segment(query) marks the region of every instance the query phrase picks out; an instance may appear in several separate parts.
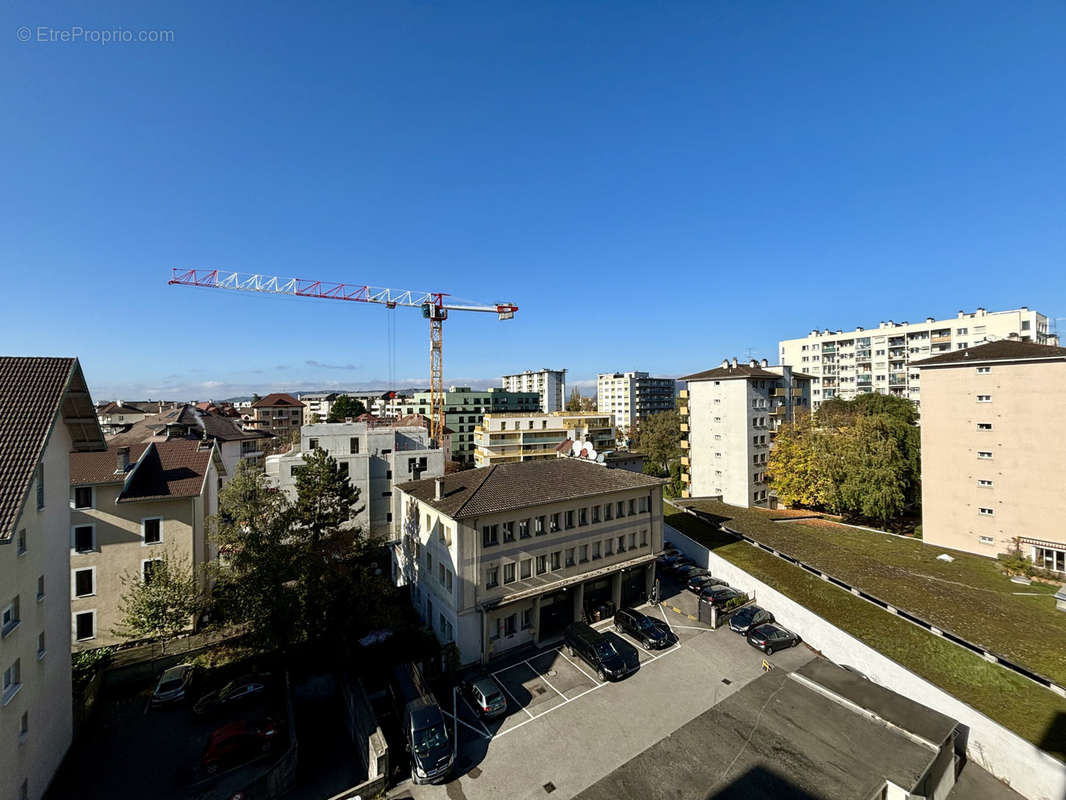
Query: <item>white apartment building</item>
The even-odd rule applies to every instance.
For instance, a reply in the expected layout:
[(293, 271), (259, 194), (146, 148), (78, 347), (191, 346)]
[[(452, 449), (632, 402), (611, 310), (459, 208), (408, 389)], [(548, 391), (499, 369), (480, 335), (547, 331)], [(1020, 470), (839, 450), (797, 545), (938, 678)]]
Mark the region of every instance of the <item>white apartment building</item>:
[(43, 796), (72, 741), (71, 622), (70, 552), (72, 535), (69, 496), (69, 453), (104, 450), (104, 439), (80, 365), (75, 358), (4, 358), (0, 358), (0, 475), (0, 682), (0, 797), (16, 800), (37, 800)]
[(614, 423), (619, 430), (628, 433), (637, 421), (653, 414), (675, 409), (675, 379), (650, 377), (648, 373), (631, 371), (623, 373), (606, 373), (597, 375), (597, 411), (614, 414)]
[(715, 497), (730, 505), (770, 507), (773, 503), (765, 475), (773, 434), (782, 423), (794, 421), (797, 412), (810, 411), (811, 379), (786, 365), (771, 366), (765, 361), (740, 364), (735, 359), (723, 361), (719, 367), (684, 377), (688, 387), (681, 394), (682, 497)]
[(404, 395), (394, 392), (387, 392), (375, 399), (372, 404), (367, 406), (368, 411), (376, 417), (384, 419), (394, 419), (405, 415), (403, 410), (414, 403), (414, 395)]
[(517, 374), (502, 376), (502, 387), (511, 392), (537, 392), (540, 396), (540, 408), (541, 412), (549, 413), (564, 410), (566, 401), (565, 376), (567, 370), (557, 370), (544, 369), (535, 372), (529, 370)]
[(456, 642), (463, 665), (486, 660), (514, 648), (560, 636), (567, 624), (575, 620), (600, 618), (618, 608), (645, 602), (655, 579), (655, 560), (663, 545), (662, 479), (565, 457), (550, 460), (498, 465), (397, 485), (392, 508), (398, 521), (394, 565), (397, 583), (409, 586), (413, 605), (441, 642)]
[(555, 458), (559, 455), (558, 448), (565, 440), (591, 442), (595, 451), (602, 452), (615, 448), (616, 438), (612, 415), (593, 412), (562, 412), (532, 414), (514, 413), (486, 414), (474, 430), (474, 462), (477, 467), (513, 462)]
[(392, 520), (392, 497), (394, 483), (444, 475), (445, 450), (432, 446), (429, 432), (424, 425), (401, 419), (394, 422), (321, 423), (302, 426), (299, 449), (285, 454), (270, 456), (266, 458), (266, 475), (293, 500), (296, 496), (296, 476), (304, 463), (304, 455), (319, 447), (336, 459), (354, 487), (358, 489), (361, 510), (354, 522), (363, 532), (375, 537), (388, 537)]
[(317, 415), (319, 421), (324, 422), (328, 419), (333, 403), (339, 396), (337, 393), (305, 393), (298, 395), (298, 399), (305, 404), (305, 418), (310, 419), (312, 415)]
[(1043, 344), (1058, 344), (1058, 337), (1050, 331), (1048, 317), (1026, 307), (992, 313), (981, 307), (970, 314), (960, 310), (954, 318), (936, 320), (932, 316), (918, 323), (883, 321), (874, 329), (857, 328), (851, 331), (812, 330), (806, 337), (779, 341), (780, 361), (810, 374), (812, 378), (812, 398), (815, 409), (823, 400), (836, 396), (848, 400), (863, 392), (885, 393), (907, 398), (920, 405), (920, 371), (911, 366), (911, 362), (955, 350), (962, 350), (985, 342), (1003, 340), (1015, 334), (1020, 340)]

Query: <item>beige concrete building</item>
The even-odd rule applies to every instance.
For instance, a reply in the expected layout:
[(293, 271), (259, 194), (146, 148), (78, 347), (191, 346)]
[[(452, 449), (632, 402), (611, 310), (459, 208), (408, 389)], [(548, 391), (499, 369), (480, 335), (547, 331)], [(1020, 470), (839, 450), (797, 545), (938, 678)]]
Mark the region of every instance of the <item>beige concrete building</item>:
[(682, 497), (711, 497), (736, 506), (774, 507), (774, 499), (766, 479), (766, 469), (774, 434), (781, 423), (794, 421), (797, 414), (810, 411), (811, 378), (787, 365), (771, 366), (766, 361), (742, 363), (725, 360), (719, 367), (684, 377), (688, 388), (681, 393)]
[(164, 551), (195, 570), (217, 557), (207, 538), (207, 518), (217, 512), (218, 493), (225, 470), (217, 447), (213, 441), (179, 439), (114, 448), (98, 453), (75, 453), (70, 456), (69, 496), (70, 500), (69, 566), (71, 650), (95, 648), (123, 641), (114, 631), (120, 624), (120, 601), (125, 590), (124, 575), (150, 581), (152, 568)]
[(930, 358), (914, 365), (921, 370), (923, 389), (921, 437), (923, 538), (929, 544), (991, 556), (1019, 547), (1037, 566), (1066, 573), (1066, 527), (1062, 522), (1062, 488), (1066, 483), (1066, 429), (1062, 424), (1066, 402), (1066, 348), (1007, 339)]
[(69, 542), (68, 468), (70, 451), (103, 450), (104, 440), (79, 363), (75, 358), (18, 358), (0, 357), (0, 615), (0, 798), (35, 800), (43, 796), (72, 741), (72, 696), (70, 651)]
[(481, 662), (514, 648), (559, 636), (569, 622), (645, 602), (654, 580), (655, 559), (663, 547), (662, 480), (574, 459), (556, 459), (486, 467), (398, 485), (393, 495), (396, 529), (394, 570), (398, 583), (410, 586), (412, 604), (442, 642), (456, 642), (462, 663)]
[(920, 371), (911, 367), (911, 362), (1015, 335), (1021, 340), (1042, 344), (1058, 344), (1057, 336), (1051, 332), (1048, 317), (1026, 307), (1016, 309), (991, 312), (981, 308), (969, 313), (960, 310), (955, 317), (937, 320), (931, 317), (917, 323), (882, 321), (873, 329), (858, 327), (850, 331), (812, 330), (806, 337), (779, 341), (780, 364), (789, 364), (812, 376), (812, 400), (815, 408), (825, 399), (836, 396), (847, 400), (863, 392), (881, 392), (907, 398), (920, 405), (921, 398)]
[(531, 460), (557, 458), (559, 445), (568, 440), (591, 443), (593, 450), (603, 452), (613, 449), (616, 443), (616, 435), (612, 415), (593, 412), (564, 412), (549, 413), (511, 413), (487, 414), (474, 429), (474, 462), (477, 467)]
[(273, 433), (282, 443), (294, 440), (305, 421), (304, 418), (305, 404), (290, 395), (283, 393), (272, 393), (253, 403), (251, 407), (252, 422), (256, 427)]

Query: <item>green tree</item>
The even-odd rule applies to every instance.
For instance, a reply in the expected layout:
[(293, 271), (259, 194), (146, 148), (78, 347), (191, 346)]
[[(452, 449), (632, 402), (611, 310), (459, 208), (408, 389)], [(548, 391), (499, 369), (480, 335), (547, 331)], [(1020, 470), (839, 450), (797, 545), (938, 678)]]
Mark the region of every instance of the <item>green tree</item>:
[(641, 421), (635, 427), (632, 437), (638, 450), (646, 454), (649, 460), (659, 471), (655, 474), (668, 475), (672, 461), (680, 459), (681, 455), (681, 422), (679, 414), (672, 410), (651, 415)]
[(582, 409), (582, 398), (579, 390), (575, 387), (573, 388), (565, 407), (565, 411), (576, 412), (580, 412)]
[(119, 578), (124, 590), (119, 603), (120, 621), (113, 633), (128, 639), (152, 638), (162, 642), (164, 654), (167, 641), (190, 629), (205, 607), (205, 600), (200, 577), (196, 574), (187, 558), (173, 554), (168, 550), (162, 550), (158, 557), (145, 563), (142, 573), (125, 573)]
[(362, 402), (347, 395), (341, 395), (331, 403), (330, 410), (327, 421), (331, 423), (343, 422), (349, 418), (354, 419), (367, 412)]
[(903, 512), (910, 498), (914, 481), (905, 444), (907, 437), (899, 420), (884, 414), (877, 414), (872, 416), (859, 416), (855, 422), (836, 437), (834, 443), (838, 449), (841, 467), (837, 490), (838, 503), (841, 510), (859, 514), (886, 523)]
[(317, 413), (311, 413), (307, 421), (307, 424), (317, 424), (321, 422), (321, 416)]
[(241, 461), (234, 476), (219, 494), (219, 514), (212, 520), (211, 536), (219, 552), (215, 603), (228, 620), (246, 625), (250, 636), (262, 647), (286, 652), (294, 640), (299, 615), (297, 586), (296, 550), (290, 541), (288, 514), (289, 505), (283, 493), (269, 486), (265, 475), (247, 462)]

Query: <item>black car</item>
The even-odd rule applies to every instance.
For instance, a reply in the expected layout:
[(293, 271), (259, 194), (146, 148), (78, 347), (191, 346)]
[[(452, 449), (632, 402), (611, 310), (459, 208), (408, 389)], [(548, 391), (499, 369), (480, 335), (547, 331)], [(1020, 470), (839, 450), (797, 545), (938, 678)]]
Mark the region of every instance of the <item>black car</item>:
[(217, 711), (230, 709), (243, 704), (250, 699), (262, 696), (266, 688), (265, 676), (259, 675), (249, 675), (230, 682), (220, 689), (209, 693), (200, 698), (193, 706), (193, 712), (198, 715), (206, 715)]
[(729, 624), (730, 629), (737, 633), (746, 635), (750, 630), (761, 625), (774, 622), (774, 617), (772, 613), (756, 605), (749, 605), (739, 609), (730, 617)]
[(668, 567), (678, 559), (682, 557), (681, 552), (673, 548), (665, 550), (657, 557), (657, 563), (661, 566)]
[(506, 699), (495, 679), (486, 675), (478, 675), (464, 682), (461, 686), (461, 691), (464, 697), (481, 718), (489, 719), (505, 714), (507, 707)]
[(714, 586), (729, 586), (726, 582), (710, 574), (703, 574), (689, 577), (687, 584), (687, 589), (694, 593), (699, 594), (706, 588)]
[(664, 624), (634, 609), (621, 609), (614, 616), (614, 631), (627, 633), (647, 650), (667, 647), (671, 641), (669, 632)]
[(568, 655), (581, 657), (594, 671), (601, 682), (608, 679), (619, 680), (635, 669), (617, 649), (612, 642), (587, 624), (582, 622), (574, 622), (567, 626), (564, 635), (564, 644)]
[(727, 586), (719, 585), (713, 585), (702, 590), (699, 598), (701, 602), (707, 603), (719, 609), (723, 608), (728, 601), (735, 598), (743, 596), (741, 592)]
[(775, 651), (798, 645), (801, 638), (796, 634), (774, 623), (767, 623), (754, 628), (747, 633), (747, 643), (761, 650), (767, 655), (772, 655)]
[(694, 561), (686, 556), (681, 556), (673, 561), (668, 567), (677, 575), (681, 569), (694, 565)]
[(693, 563), (687, 564), (682, 563), (674, 566), (675, 577), (682, 581), (686, 581), (696, 575), (709, 573), (706, 569), (699, 567)]

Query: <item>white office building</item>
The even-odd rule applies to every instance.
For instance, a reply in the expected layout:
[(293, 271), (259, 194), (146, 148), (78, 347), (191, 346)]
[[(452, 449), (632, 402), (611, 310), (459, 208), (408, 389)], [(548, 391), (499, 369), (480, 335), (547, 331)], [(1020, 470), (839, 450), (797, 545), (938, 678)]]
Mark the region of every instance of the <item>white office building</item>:
[(537, 392), (540, 396), (540, 411), (547, 413), (565, 410), (566, 396), (565, 382), (566, 370), (557, 370), (543, 369), (539, 371), (527, 371), (517, 374), (502, 376), (502, 387), (511, 392)]
[(723, 361), (719, 367), (684, 377), (688, 388), (681, 393), (682, 496), (717, 498), (730, 505), (767, 507), (773, 504), (765, 474), (774, 431), (783, 423), (794, 421), (797, 411), (810, 410), (810, 377), (794, 371), (789, 365), (769, 366), (766, 360), (740, 364), (735, 359)]
[(981, 307), (970, 313), (959, 311), (954, 318), (936, 320), (932, 316), (918, 323), (883, 321), (874, 329), (858, 327), (850, 331), (813, 329), (806, 337), (779, 341), (780, 363), (792, 365), (812, 376), (812, 398), (815, 409), (824, 400), (834, 396), (852, 400), (859, 393), (876, 392), (905, 397), (920, 405), (920, 372), (910, 363), (929, 357), (1015, 336), (1021, 341), (1057, 345), (1058, 337), (1050, 330), (1048, 317), (1026, 307), (1011, 310), (990, 312)]
[(475, 444), (474, 461), (476, 467), (523, 461), (557, 458), (560, 454), (559, 448), (565, 441), (587, 443), (599, 454), (615, 449), (616, 435), (611, 415), (594, 412), (557, 412), (536, 414), (508, 413), (484, 415), (481, 423), (475, 427), (474, 440)]
[(614, 424), (621, 431), (628, 433), (636, 422), (653, 414), (675, 409), (676, 381), (672, 378), (653, 378), (646, 372), (600, 373), (597, 380), (597, 410), (602, 413), (611, 413), (614, 417)]

